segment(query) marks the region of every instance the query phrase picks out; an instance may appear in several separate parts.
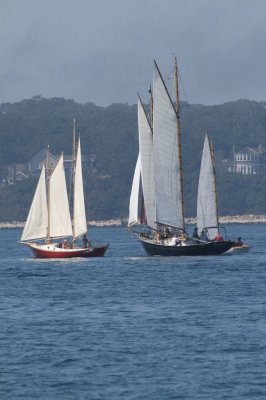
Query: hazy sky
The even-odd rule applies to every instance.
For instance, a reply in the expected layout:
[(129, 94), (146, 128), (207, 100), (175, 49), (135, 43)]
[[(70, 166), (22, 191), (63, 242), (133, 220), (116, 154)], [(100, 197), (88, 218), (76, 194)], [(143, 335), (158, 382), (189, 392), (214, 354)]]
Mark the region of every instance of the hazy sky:
[(184, 89), (181, 93), (181, 98), (191, 103), (216, 104), (241, 98), (257, 100), (266, 100), (266, 0), (0, 0), (0, 102), (14, 102), (40, 94), (44, 97), (61, 97), (70, 98), (82, 103), (89, 102), (104, 106), (113, 103), (136, 103), (136, 93), (140, 91), (144, 101), (148, 99), (148, 86), (152, 83), (153, 59), (156, 60), (165, 78), (171, 77), (173, 54), (177, 56), (179, 68)]

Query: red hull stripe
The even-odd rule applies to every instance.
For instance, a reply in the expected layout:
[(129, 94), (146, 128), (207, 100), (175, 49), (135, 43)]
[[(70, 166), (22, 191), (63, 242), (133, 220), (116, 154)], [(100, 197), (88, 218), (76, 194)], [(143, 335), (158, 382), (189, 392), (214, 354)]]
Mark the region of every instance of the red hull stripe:
[(91, 249), (78, 249), (75, 251), (68, 251), (67, 249), (63, 251), (60, 249), (61, 250), (52, 249), (54, 250), (49, 250), (38, 248), (29, 244), (28, 245), (34, 253), (35, 257), (40, 258), (61, 258), (90, 257), (96, 257), (103, 256), (108, 248), (108, 244), (103, 246), (95, 247)]

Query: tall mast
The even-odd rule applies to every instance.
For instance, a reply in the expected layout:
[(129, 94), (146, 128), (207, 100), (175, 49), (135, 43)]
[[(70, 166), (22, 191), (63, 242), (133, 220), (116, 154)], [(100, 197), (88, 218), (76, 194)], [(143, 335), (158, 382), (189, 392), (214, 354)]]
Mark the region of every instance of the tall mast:
[(149, 109), (149, 120), (151, 128), (153, 129), (153, 96), (152, 89), (150, 86), (149, 92), (150, 96)]
[(216, 213), (216, 217), (217, 225), (219, 228), (218, 211), (218, 198), (217, 194), (216, 179), (215, 163), (214, 152), (213, 142), (210, 142), (209, 139), (208, 135), (208, 131), (206, 131), (206, 132), (210, 146), (213, 169), (214, 187), (215, 197)]
[(235, 144), (233, 144), (233, 173), (237, 172), (236, 171), (236, 166), (235, 151)]
[[(72, 169), (73, 187), (73, 210), (75, 209), (75, 192), (74, 194), (75, 188), (75, 181), (76, 157), (76, 132), (75, 119), (73, 119), (73, 138), (72, 157)], [(73, 219), (72, 225), (73, 233), (73, 241), (75, 237), (75, 216), (73, 211)]]
[(47, 151), (46, 167), (47, 177), (47, 207), (48, 217), (47, 236), (47, 243), (49, 243), (51, 239), (50, 234), (50, 195), (50, 157), (49, 146), (48, 144)]
[(176, 101), (177, 126), (178, 151), (179, 167), (180, 186), (181, 194), (181, 202), (182, 214), (183, 228), (185, 227), (184, 210), (184, 203), (183, 182), (183, 177), (182, 162), (181, 141), (181, 136), (180, 131), (181, 133), (180, 124), (180, 105), (179, 96), (178, 75), (177, 60), (175, 56), (174, 61), (174, 79), (175, 83)]
[(76, 130), (75, 119), (73, 119), (73, 133), (72, 138), (73, 142), (72, 147), (73, 145), (72, 149), (73, 161), (73, 168), (74, 166), (76, 155)]

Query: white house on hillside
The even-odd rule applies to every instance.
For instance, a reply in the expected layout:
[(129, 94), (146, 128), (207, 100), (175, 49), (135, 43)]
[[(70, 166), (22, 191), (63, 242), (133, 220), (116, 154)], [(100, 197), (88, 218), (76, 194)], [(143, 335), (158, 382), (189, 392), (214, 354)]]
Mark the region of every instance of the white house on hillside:
[(231, 172), (244, 174), (246, 175), (251, 174), (266, 173), (266, 149), (259, 145), (257, 148), (245, 147), (238, 151), (234, 152), (233, 171)]

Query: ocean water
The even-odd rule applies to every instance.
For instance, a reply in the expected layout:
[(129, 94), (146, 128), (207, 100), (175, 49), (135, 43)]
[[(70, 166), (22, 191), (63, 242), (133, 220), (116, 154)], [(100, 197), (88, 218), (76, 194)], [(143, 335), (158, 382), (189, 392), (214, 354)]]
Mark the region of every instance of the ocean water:
[(22, 231), (18, 229), (0, 229), (0, 398), (6, 400), (27, 399), (71, 400), (82, 399), (96, 400), (137, 399), (167, 400), (174, 399), (266, 399), (266, 225), (228, 225), (227, 230), (229, 237), (234, 238), (240, 235), (252, 247), (249, 253), (206, 257), (186, 257), (180, 258), (148, 257), (134, 237), (122, 228), (94, 228), (89, 232), (94, 243), (111, 243), (105, 258), (66, 260), (39, 260), (32, 258), (30, 250), (17, 243)]

